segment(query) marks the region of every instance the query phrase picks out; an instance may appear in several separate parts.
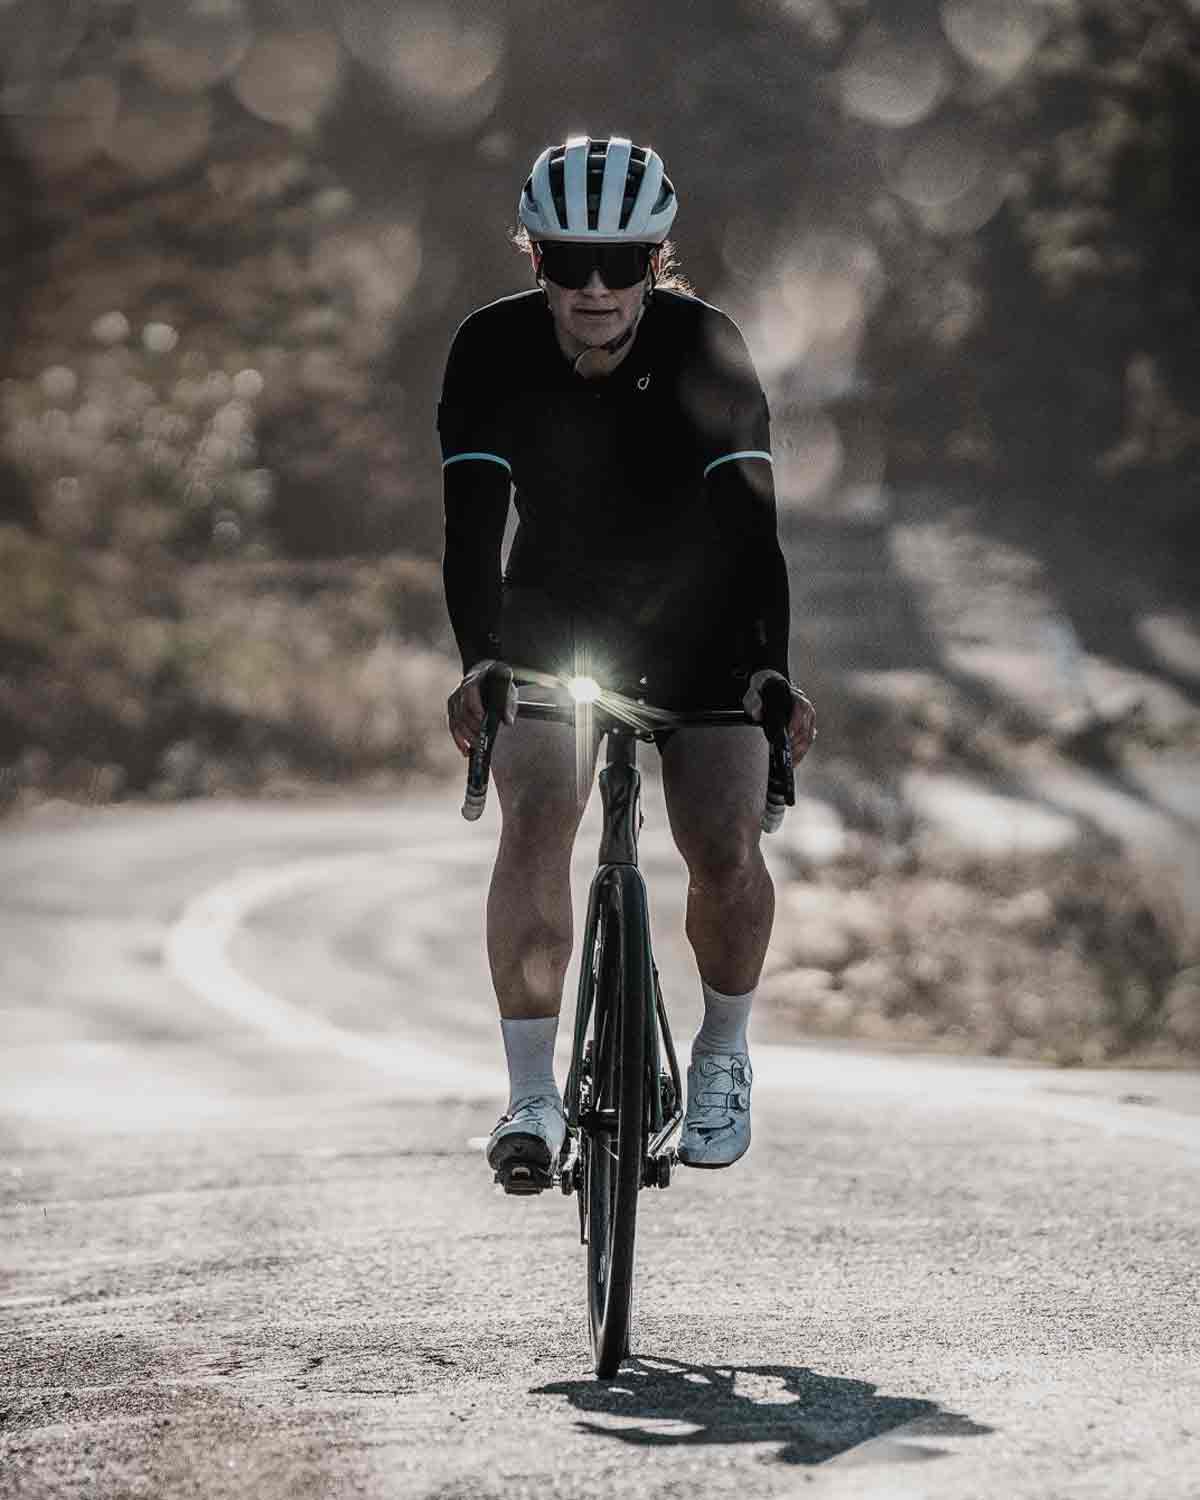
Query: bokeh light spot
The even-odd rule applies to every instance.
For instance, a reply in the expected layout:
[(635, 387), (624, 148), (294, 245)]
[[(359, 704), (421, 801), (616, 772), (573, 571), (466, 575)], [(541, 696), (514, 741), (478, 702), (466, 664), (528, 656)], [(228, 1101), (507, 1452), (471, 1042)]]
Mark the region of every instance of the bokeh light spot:
[(144, 72), (165, 90), (191, 94), (208, 88), (234, 73), (250, 45), (253, 33), (240, 0), (156, 0), (140, 8), (138, 56)]
[(179, 334), (171, 325), (161, 322), (152, 322), (145, 325), (142, 335), (143, 345), (148, 352), (154, 354), (166, 354), (174, 350), (179, 341)]
[(945, 203), (920, 205), (920, 216), (927, 228), (945, 235), (968, 234), (980, 229), (999, 211), (1008, 193), (1008, 180), (1002, 159), (996, 153), (986, 153), (975, 180), (965, 191)]
[(915, 206), (925, 209), (942, 207), (960, 198), (977, 184), (985, 166), (985, 148), (979, 133), (966, 120), (943, 118), (914, 132), (883, 137), (878, 144), (879, 157), (884, 177), (892, 191)]
[(97, 318), (91, 326), (91, 334), (100, 344), (113, 345), (122, 343), (129, 338), (131, 331), (130, 323), (123, 313), (114, 310)]
[(44, 371), (40, 378), (41, 389), (47, 399), (56, 403), (65, 403), (73, 399), (78, 387), (78, 380), (74, 371), (62, 365), (51, 367)]
[(785, 410), (777, 413), (773, 428), (774, 475), (780, 510), (796, 510), (812, 506), (829, 495), (841, 472), (844, 458), (842, 442), (836, 425), (826, 413), (818, 409)]
[(908, 127), (927, 117), (936, 107), (948, 87), (948, 73), (940, 40), (899, 39), (878, 27), (869, 27), (853, 49), (840, 74), (840, 93), (844, 111), (853, 117), (889, 128)]
[(819, 46), (833, 46), (842, 39), (843, 29), (833, 4), (828, 0), (778, 0), (779, 8), (786, 19), (801, 29), (806, 36)]
[(320, 190), (313, 199), (311, 205), (313, 214), (320, 220), (331, 221), (346, 216), (354, 207), (354, 196), (346, 189), (341, 187), (328, 187)]
[(233, 393), (236, 398), (242, 401), (252, 401), (262, 394), (264, 387), (264, 381), (262, 376), (257, 370), (248, 368), (240, 371), (233, 377)]
[(336, 92), (341, 70), (341, 52), (337, 37), (327, 30), (270, 33), (260, 36), (243, 59), (232, 85), (235, 94), (246, 109), (261, 119), (299, 131), (312, 129)]
[(481, 138), (476, 149), (484, 159), (494, 163), (502, 163), (514, 158), (515, 142), (512, 132), (507, 130), (493, 130)]
[(1027, 0), (943, 0), (941, 11), (943, 29), (949, 41), (959, 55), (976, 67), (1001, 80), (1012, 79), (1028, 63), (1048, 30), (1050, 22), (1045, 7)]
[(224, 550), (232, 550), (240, 544), (242, 536), (241, 527), (236, 513), (229, 511), (221, 511), (213, 527), (212, 538), (214, 545)]
[(839, 341), (861, 324), (864, 314), (864, 299), (854, 279), (849, 275), (837, 272), (816, 272), (806, 267), (787, 267), (781, 282), (781, 302), (801, 327), (805, 346)]
[(746, 335), (764, 378), (791, 397), (806, 396), (808, 400), (828, 400), (847, 392), (855, 384), (859, 351), (868, 316), (884, 288), (884, 271), (878, 251), (863, 235), (832, 228), (822, 233), (783, 234), (771, 260), (759, 263), (751, 308), (744, 314)]
[(459, 134), (478, 127), (494, 109), (499, 97), (504, 46), (503, 32), (480, 11), (467, 11), (457, 5), (406, 5), (402, 10), (388, 11), (364, 0), (347, 5), (343, 18), (343, 36), (349, 51), (386, 81), (401, 104), (428, 128)]

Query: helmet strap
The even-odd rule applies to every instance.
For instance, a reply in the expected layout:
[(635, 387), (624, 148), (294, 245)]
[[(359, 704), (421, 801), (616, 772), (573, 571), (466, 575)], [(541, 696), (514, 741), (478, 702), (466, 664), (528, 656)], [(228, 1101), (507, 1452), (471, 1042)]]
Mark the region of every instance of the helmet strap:
[(640, 320), (642, 309), (639, 309), (637, 314), (631, 321), (628, 327), (621, 333), (601, 347), (609, 355), (615, 354), (627, 344), (633, 337)]
[[(623, 332), (604, 344), (589, 347), (581, 351), (572, 362), (572, 371), (583, 378), (588, 379), (609, 374), (615, 366), (615, 359), (634, 337), (644, 311), (644, 302), (628, 327)], [(583, 368), (585, 362), (591, 362), (593, 369)]]

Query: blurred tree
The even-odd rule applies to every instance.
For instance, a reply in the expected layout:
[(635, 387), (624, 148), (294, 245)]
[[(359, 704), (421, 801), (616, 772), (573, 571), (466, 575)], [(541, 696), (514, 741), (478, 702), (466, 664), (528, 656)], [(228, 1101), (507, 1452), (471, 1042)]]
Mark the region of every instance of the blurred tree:
[[(5, 351), (8, 468), (0, 461), (0, 512), (25, 538), (4, 556), (32, 558), (46, 579), (68, 576), (44, 550), (161, 548), (160, 563), (439, 554), (441, 517), (433, 410), (451, 332), (472, 307), (530, 284), (507, 238), (521, 181), (538, 148), (572, 131), (627, 132), (662, 149), (681, 192), (677, 245), (696, 290), (741, 318), (773, 400), (782, 498), (804, 513), (891, 479), (967, 490), (997, 527), (1022, 507), (1072, 547), (1109, 545), (1114, 567), (1193, 552), (1200, 533), (1194, 494), (1200, 384), (1194, 273), (1200, 257), (1200, 14), (1185, 0), (716, 0), (637, 13), (596, 0), (565, 7), (547, 0), (222, 0), (9, 0), (0, 6), (0, 345)], [(249, 424), (222, 398), (178, 447), (208, 464), (204, 486), (177, 491), (149, 461), (189, 390), (157, 387), (145, 369), (162, 326), (217, 384), (248, 370), (261, 380)], [(78, 500), (122, 494), (92, 513), (109, 528), (84, 532)], [(164, 518), (178, 491), (202, 498), (185, 517)], [(103, 388), (114, 419), (80, 393)], [(95, 330), (125, 328), (106, 353)], [(119, 574), (105, 564), (81, 588)]]
[[(1006, 207), (966, 242), (927, 235), (889, 247), (895, 276), (891, 313), (875, 326), (874, 365), (888, 399), (901, 473), (926, 477), (945, 468), (985, 475), (1004, 500), (1086, 520), (1097, 533), (1194, 546), (1199, 536), (1192, 478), (1200, 439), (1195, 268), (1200, 261), (1200, 14), (1181, 0), (1146, 0), (1136, 6), (1092, 0), (1087, 5), (1054, 7), (1054, 29), (1011, 89), (980, 106), (980, 114), (1011, 148), (1012, 176)], [(958, 281), (973, 289), (974, 309), (951, 338), (939, 340), (936, 304)]]

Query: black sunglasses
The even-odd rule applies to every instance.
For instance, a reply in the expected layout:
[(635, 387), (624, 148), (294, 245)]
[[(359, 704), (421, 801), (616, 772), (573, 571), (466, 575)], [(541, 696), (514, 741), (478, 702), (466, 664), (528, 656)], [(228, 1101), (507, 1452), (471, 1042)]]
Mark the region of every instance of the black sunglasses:
[(540, 243), (541, 258), (540, 270), (546, 278), (562, 288), (577, 290), (583, 288), (591, 278), (593, 271), (597, 271), (604, 285), (611, 290), (625, 289), (642, 281), (645, 277), (654, 246), (638, 243), (597, 244), (554, 242)]

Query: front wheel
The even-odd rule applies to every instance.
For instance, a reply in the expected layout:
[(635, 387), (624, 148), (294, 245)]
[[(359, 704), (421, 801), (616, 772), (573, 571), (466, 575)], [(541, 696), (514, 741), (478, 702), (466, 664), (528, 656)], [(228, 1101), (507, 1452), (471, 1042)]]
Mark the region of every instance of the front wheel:
[(648, 1006), (651, 1002), (644, 885), (634, 866), (616, 866), (604, 892), (596, 932), (591, 1093), (593, 1127), (584, 1133), (581, 1190), (587, 1197), (589, 1310), (596, 1375), (606, 1379), (614, 1375), (628, 1352), (634, 1269), (637, 1204), (642, 1178), (646, 1136), (645, 1053)]

